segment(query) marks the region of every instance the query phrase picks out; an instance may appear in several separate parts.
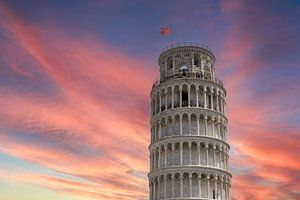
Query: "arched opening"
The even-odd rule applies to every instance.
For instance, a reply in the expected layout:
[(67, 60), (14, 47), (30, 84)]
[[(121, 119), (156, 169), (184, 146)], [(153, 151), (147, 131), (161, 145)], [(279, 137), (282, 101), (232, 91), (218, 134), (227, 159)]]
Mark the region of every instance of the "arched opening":
[(192, 195), (190, 196), (195, 197), (199, 197), (199, 188), (198, 179), (198, 175), (195, 173), (193, 173), (192, 176)]
[(168, 57), (167, 62), (167, 70), (169, 70), (173, 69), (173, 61), (172, 57)]
[(180, 174), (176, 173), (178, 174), (175, 174), (174, 185), (174, 192), (175, 192), (174, 196), (178, 198), (179, 196), (180, 198), (180, 190), (181, 192), (180, 185)]
[(200, 132), (200, 135), (205, 135), (205, 120), (204, 122), (205, 119), (203, 115), (201, 115), (199, 119), (200, 123), (199, 124), (200, 128), (199, 126), (200, 131), (199, 129)]
[(165, 106), (166, 100), (166, 94), (165, 90), (163, 90), (161, 96), (161, 111), (164, 111), (166, 108), (166, 104)]
[(199, 159), (197, 145), (195, 142), (192, 142), (191, 151), (192, 151), (191, 154), (192, 161), (191, 162), (192, 165), (197, 165), (198, 163), (198, 157)]
[(166, 121), (164, 117), (161, 122), (161, 138), (164, 138), (165, 137), (166, 129)]
[(212, 144), (209, 144), (208, 155), (209, 160), (208, 158), (209, 163), (208, 161), (208, 166), (213, 166), (213, 162), (214, 156), (213, 157), (214, 151)]
[(175, 121), (173, 135), (180, 135), (180, 119), (179, 115), (176, 115), (175, 117)]
[(162, 147), (161, 150), (160, 163), (160, 165), (163, 169), (163, 167), (167, 167), (165, 165), (165, 159), (166, 151), (165, 147)]
[(180, 92), (179, 87), (180, 86), (176, 85), (174, 91), (174, 108), (176, 108), (180, 106)]
[(156, 125), (155, 136), (155, 137), (156, 142), (159, 138), (159, 122), (157, 121)]
[(200, 158), (200, 164), (203, 166), (207, 165), (206, 164), (206, 159), (205, 144), (204, 143), (200, 143), (200, 156), (201, 160)]
[(192, 114), (191, 117), (191, 134), (193, 135), (197, 135), (198, 134), (197, 123), (197, 116), (194, 114)]
[(194, 66), (200, 68), (201, 68), (201, 62), (199, 54), (195, 54), (194, 57)]
[(158, 168), (158, 156), (159, 158), (158, 154), (159, 156), (158, 150), (157, 148), (155, 151), (155, 168)]
[(158, 113), (160, 108), (160, 93), (157, 93), (156, 98), (156, 102), (155, 100), (156, 104), (156, 113)]
[(190, 106), (195, 107), (196, 107), (196, 86), (195, 85), (191, 85), (190, 89), (190, 93), (191, 97), (190, 98)]
[(189, 192), (190, 194), (189, 189), (189, 185), (190, 187), (189, 182), (189, 175), (188, 173), (184, 173), (183, 176), (183, 197), (189, 197)]
[(199, 107), (204, 108), (204, 89), (201, 85), (199, 88), (199, 94), (198, 103)]
[(183, 159), (182, 158), (183, 162), (183, 165), (188, 165), (189, 163), (189, 149), (188, 144), (189, 143), (185, 142), (184, 141), (182, 149)]
[(164, 181), (165, 181), (163, 177), (164, 176), (161, 176), (159, 177), (160, 181), (160, 190), (158, 191), (160, 191), (159, 195), (159, 199), (162, 199), (164, 196)]
[(170, 116), (168, 116), (167, 119), (166, 133), (166, 137), (173, 135), (172, 134), (172, 128), (173, 124), (172, 121), (172, 117)]
[(188, 115), (187, 114), (183, 114), (182, 119), (182, 129), (183, 135), (188, 135), (189, 133), (189, 126)]
[(166, 182), (167, 188), (166, 193), (167, 191), (166, 196), (167, 198), (171, 198), (172, 196), (172, 185), (171, 174), (168, 174), (167, 177)]
[(167, 166), (172, 166), (173, 164), (172, 146), (173, 145), (169, 144), (166, 146), (167, 152)]
[(204, 79), (207, 80), (212, 80), (211, 71), (211, 65), (212, 64), (208, 63), (204, 66)]
[(174, 158), (174, 162), (173, 160), (174, 165), (179, 165), (180, 163), (180, 144), (179, 143), (175, 143)]
[(183, 85), (182, 90), (182, 107), (184, 107), (188, 106), (188, 92), (187, 85)]
[(172, 107), (172, 88), (169, 87), (167, 90), (167, 109), (171, 109)]

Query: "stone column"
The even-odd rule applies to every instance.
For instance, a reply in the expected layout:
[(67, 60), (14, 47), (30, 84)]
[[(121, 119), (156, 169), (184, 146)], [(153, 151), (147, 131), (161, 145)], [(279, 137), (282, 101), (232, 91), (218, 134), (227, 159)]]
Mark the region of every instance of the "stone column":
[(220, 111), (223, 115), (224, 114), (223, 111), (223, 98), (224, 97), (220, 96)]
[(211, 89), (211, 95), (210, 93), (211, 99), (210, 98), (211, 103), (211, 108), (209, 109), (213, 110), (213, 89)]
[(194, 73), (194, 58), (192, 58), (192, 73)]
[(217, 90), (216, 99), (216, 108), (218, 112), (220, 112), (219, 107), (219, 97), (218, 92), (219, 94), (219, 89)]
[(218, 180), (215, 174), (214, 180), (215, 194), (215, 198), (217, 199), (218, 192), (218, 188), (217, 183)]
[(215, 137), (217, 136), (215, 136), (214, 125), (214, 118), (212, 118), (212, 136)]
[(156, 99), (156, 95), (154, 95), (155, 100), (154, 101), (154, 114), (158, 113), (156, 112), (157, 110), (157, 104)]
[(175, 165), (175, 151), (174, 153), (175, 149), (175, 144), (173, 143), (171, 147), (172, 149), (172, 165)]
[(156, 188), (156, 182), (154, 179), (153, 184), (153, 193), (152, 197), (155, 197), (152, 199), (156, 200), (157, 199)]
[(160, 93), (159, 96), (159, 112), (161, 112), (162, 98)]
[(197, 87), (196, 90), (196, 107), (199, 107), (199, 87)]
[(167, 158), (168, 152), (168, 148), (165, 144), (165, 161), (164, 159), (165, 163), (165, 167), (167, 167)]
[(164, 198), (168, 197), (167, 196), (167, 175), (165, 175), (164, 178)]
[(154, 127), (154, 141), (158, 140), (157, 139), (157, 133), (156, 135), (157, 131), (157, 127), (155, 122)]
[(220, 183), (220, 199), (223, 200), (222, 197), (223, 199), (223, 179), (221, 176)]
[(206, 165), (207, 167), (209, 162), (208, 157), (208, 147), (209, 149), (208, 144), (205, 144), (206, 156)]
[(152, 167), (152, 152), (150, 152), (150, 170), (154, 169)]
[(172, 88), (172, 110), (174, 107), (174, 85)]
[(173, 66), (172, 64), (173, 72), (173, 76), (175, 76), (175, 60), (176, 59), (172, 58)]
[(201, 165), (201, 145), (199, 142), (197, 146), (198, 150), (198, 165)]
[(153, 155), (154, 159), (154, 168), (157, 168), (157, 160), (156, 162), (157, 156), (156, 158), (157, 154), (156, 156), (156, 149), (154, 152), (154, 157)]
[(188, 134), (191, 135), (191, 116), (189, 113), (188, 118), (188, 126), (189, 126), (188, 130)]
[(190, 192), (189, 190), (190, 194), (190, 197), (194, 196), (192, 194), (192, 176), (190, 173), (189, 178), (189, 186)]
[(180, 173), (180, 196), (182, 199), (183, 195), (183, 178), (184, 178), (182, 173), (181, 175)]
[(222, 168), (221, 155), (221, 149), (219, 149), (219, 168)]
[(218, 119), (217, 124), (217, 137), (220, 139), (222, 139), (220, 131), (220, 119)]
[(200, 126), (199, 122), (200, 118), (198, 114), (197, 114), (196, 118), (197, 122), (197, 134), (199, 137), (200, 133)]
[(201, 174), (198, 178), (199, 194), (200, 199), (202, 196), (202, 192), (201, 179)]
[(188, 85), (188, 107), (190, 107), (191, 94), (190, 93), (190, 85)]
[(181, 84), (179, 89), (180, 95), (180, 107), (182, 107), (182, 88)]
[(216, 167), (216, 147), (214, 144), (213, 149), (213, 166)]
[(224, 148), (223, 151), (223, 155), (224, 167), (225, 171), (226, 169), (226, 157), (225, 159), (226, 153)]
[(205, 127), (205, 135), (208, 136), (207, 122), (208, 117), (206, 116), (204, 117)]
[(191, 145), (192, 147), (191, 143), (188, 144), (189, 150), (189, 165), (193, 164), (192, 163), (192, 150)]
[(180, 165), (182, 165), (183, 161), (183, 152), (182, 154), (183, 143), (182, 142), (178, 143), (180, 144)]
[(172, 198), (176, 197), (175, 196), (175, 185), (174, 181), (175, 177), (173, 173), (171, 176), (172, 182)]
[(158, 168), (162, 167), (161, 166), (161, 149), (159, 146), (158, 151)]
[(166, 100), (168, 100), (167, 96), (168, 98), (168, 90), (166, 90), (165, 97), (165, 110), (169, 109), (168, 108), (168, 103), (167, 105), (168, 101)]
[(228, 200), (228, 194), (227, 187), (228, 189), (227, 185), (227, 181), (225, 181), (224, 188), (225, 196), (226, 200)]
[(180, 135), (183, 135), (182, 128), (182, 114), (179, 115), (180, 121)]
[(157, 194), (158, 198), (156, 199), (160, 199), (160, 183), (161, 185), (160, 181), (160, 177), (158, 180), (158, 185), (157, 183), (158, 187), (157, 190), (158, 196)]
[(204, 91), (203, 89), (204, 97), (204, 108), (207, 108), (207, 102), (206, 97), (207, 99), (207, 93), (206, 95), (207, 91), (206, 86), (204, 86)]
[(161, 121), (159, 121), (159, 130), (158, 139), (161, 139), (161, 132), (162, 126), (161, 125)]
[(207, 180), (207, 193), (209, 199), (210, 197), (210, 178), (208, 175)]

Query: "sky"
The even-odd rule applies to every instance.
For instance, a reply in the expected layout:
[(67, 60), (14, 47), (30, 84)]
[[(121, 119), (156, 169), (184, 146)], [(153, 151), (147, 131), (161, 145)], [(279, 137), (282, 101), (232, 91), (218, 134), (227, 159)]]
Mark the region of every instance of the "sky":
[(170, 38), (159, 36), (160, 27), (172, 25), (174, 42), (190, 41), (204, 43), (212, 49), (216, 57), (216, 75), (222, 79), (227, 90), (228, 138), (230, 145), (230, 171), (233, 175), (231, 192), (232, 200), (300, 200), (300, 22), (300, 1), (285, 1), (225, 0), (221, 1), (205, 0), (170, 1), (112, 0), (27, 0), (0, 0), (0, 200), (148, 200), (148, 146), (150, 142), (150, 93), (152, 82), (158, 74), (157, 59), (160, 53), (170, 42)]

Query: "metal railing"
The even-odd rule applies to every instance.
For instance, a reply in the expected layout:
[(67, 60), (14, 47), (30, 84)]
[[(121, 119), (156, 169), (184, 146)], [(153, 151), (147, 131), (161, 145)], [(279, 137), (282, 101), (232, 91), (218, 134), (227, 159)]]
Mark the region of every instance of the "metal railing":
[(162, 50), (161, 54), (165, 52), (170, 49), (178, 47), (189, 46), (201, 47), (201, 48), (205, 49), (213, 54), (213, 51), (206, 45), (200, 43), (194, 42), (178, 42), (180, 43), (176, 43), (169, 45)]

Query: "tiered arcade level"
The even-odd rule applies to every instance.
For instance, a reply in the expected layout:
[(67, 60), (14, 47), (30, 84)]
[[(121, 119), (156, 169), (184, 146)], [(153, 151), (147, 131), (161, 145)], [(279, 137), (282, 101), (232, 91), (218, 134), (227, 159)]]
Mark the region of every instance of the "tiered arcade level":
[(170, 48), (164, 50), (159, 57), (158, 61), (160, 68), (160, 77), (154, 82), (151, 94), (151, 106), (152, 110), (151, 127), (151, 143), (149, 147), (150, 155), (150, 173), (148, 174), (150, 191), (150, 200), (157, 200), (161, 199), (168, 200), (209, 200), (213, 199), (224, 200), (230, 200), (229, 194), (231, 175), (228, 171), (228, 152), (230, 147), (226, 140), (227, 122), (225, 107), (226, 103), (225, 99), (226, 95), (226, 91), (223, 86), (222, 82), (216, 79), (214, 66), (215, 58), (211, 50), (201, 45), (195, 44), (185, 43), (181, 45), (174, 45)]

